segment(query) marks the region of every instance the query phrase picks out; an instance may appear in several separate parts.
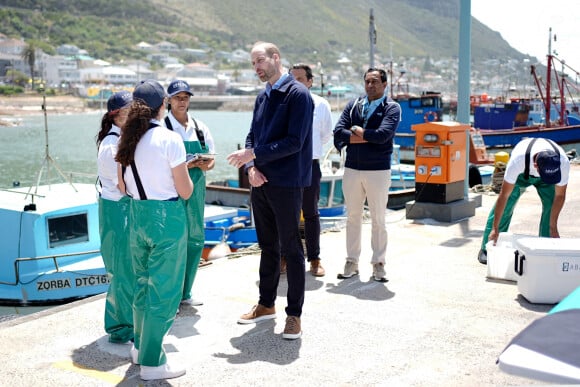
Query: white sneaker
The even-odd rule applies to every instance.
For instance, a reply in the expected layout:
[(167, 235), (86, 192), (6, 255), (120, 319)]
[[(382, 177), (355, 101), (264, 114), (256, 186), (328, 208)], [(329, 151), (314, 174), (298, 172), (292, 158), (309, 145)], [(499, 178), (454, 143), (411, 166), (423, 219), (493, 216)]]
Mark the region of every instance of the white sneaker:
[(168, 379), (180, 377), (186, 373), (186, 369), (179, 367), (172, 367), (167, 363), (156, 367), (141, 366), (140, 375), (141, 379), (145, 380), (149, 380)]
[(188, 298), (188, 299), (181, 300), (180, 304), (185, 305), (195, 306), (199, 306), (203, 305), (203, 301), (197, 300), (192, 298)]
[(136, 365), (139, 365), (139, 359), (138, 361), (139, 354), (139, 350), (136, 349), (134, 345), (133, 344), (130, 350), (130, 354), (132, 363)]

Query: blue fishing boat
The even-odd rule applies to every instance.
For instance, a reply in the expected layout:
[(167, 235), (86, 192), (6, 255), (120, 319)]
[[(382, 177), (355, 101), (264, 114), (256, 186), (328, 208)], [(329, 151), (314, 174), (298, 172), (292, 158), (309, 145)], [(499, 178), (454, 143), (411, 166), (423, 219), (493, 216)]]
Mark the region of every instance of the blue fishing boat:
[(59, 304), (105, 292), (108, 288), (109, 281), (100, 252), (100, 240), (98, 226), (98, 205), (95, 186), (91, 184), (75, 184), (62, 183), (25, 188), (19, 187), (0, 190), (0, 250), (2, 254), (0, 261), (0, 305), (34, 305)]
[(481, 134), (487, 147), (492, 148), (513, 147), (524, 138), (533, 137), (549, 138), (559, 144), (580, 143), (580, 117), (573, 114), (563, 114), (561, 119), (549, 124), (544, 119), (538, 123), (538, 117), (546, 116), (531, 116), (533, 102), (525, 100), (513, 100), (505, 103), (495, 103), (476, 107), (474, 111), (474, 126)]

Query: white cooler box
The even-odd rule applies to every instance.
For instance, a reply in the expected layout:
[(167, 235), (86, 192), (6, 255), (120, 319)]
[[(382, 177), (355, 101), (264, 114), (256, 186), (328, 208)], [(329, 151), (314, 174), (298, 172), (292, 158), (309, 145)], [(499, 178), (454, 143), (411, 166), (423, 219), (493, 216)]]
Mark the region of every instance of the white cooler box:
[(514, 269), (515, 255), (516, 250), (515, 241), (521, 238), (531, 236), (519, 234), (514, 234), (507, 232), (501, 232), (498, 237), (495, 247), (491, 241), (486, 244), (487, 258), (487, 277), (490, 278), (507, 280), (516, 282), (518, 277)]
[(554, 304), (560, 301), (580, 285), (580, 238), (554, 238), (526, 237), (517, 239), (515, 243), (518, 251), (518, 256), (515, 263), (515, 270), (517, 274), (518, 289), (519, 293), (532, 303)]

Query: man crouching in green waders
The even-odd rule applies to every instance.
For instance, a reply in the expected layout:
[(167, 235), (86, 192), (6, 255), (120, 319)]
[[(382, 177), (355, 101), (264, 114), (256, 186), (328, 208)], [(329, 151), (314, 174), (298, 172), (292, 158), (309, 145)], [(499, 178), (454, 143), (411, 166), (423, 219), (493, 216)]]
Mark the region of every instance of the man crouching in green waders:
[(508, 231), (515, 206), (519, 198), (528, 186), (535, 186), (542, 203), (542, 212), (538, 236), (558, 238), (559, 234), (557, 225), (559, 215), (565, 202), (566, 192), (569, 176), (570, 164), (564, 150), (559, 146), (549, 139), (537, 138), (529, 138), (521, 141), (515, 146), (512, 152), (505, 171), (502, 187), (497, 200), (489, 215), (483, 237), (481, 248), (478, 255), (479, 262), (487, 265), (487, 255), (486, 244), (490, 241), (497, 242), (499, 233)]

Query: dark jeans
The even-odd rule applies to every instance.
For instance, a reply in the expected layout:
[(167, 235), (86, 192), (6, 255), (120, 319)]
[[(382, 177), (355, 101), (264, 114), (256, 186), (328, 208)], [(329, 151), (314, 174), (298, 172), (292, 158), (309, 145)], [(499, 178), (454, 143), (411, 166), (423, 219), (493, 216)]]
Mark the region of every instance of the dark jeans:
[(277, 187), (266, 184), (260, 187), (252, 188), (251, 195), (251, 201), (261, 255), (259, 271), (260, 280), (259, 289), (260, 294), (259, 303), (267, 307), (274, 307), (280, 275), (280, 262), (281, 256), (285, 256), (287, 263), (287, 277), (288, 285), (286, 315), (301, 317), (304, 300), (305, 284), (305, 269), (304, 254), (299, 231), (300, 213), (303, 189), (298, 187)]
[(320, 190), (321, 172), (318, 160), (313, 160), (312, 169), (312, 182), (310, 186), (305, 188), (303, 194), (302, 210), (304, 219), (305, 237), (307, 257), (308, 261), (319, 259), (320, 249), (320, 216), (318, 208), (318, 204), (320, 195)]

